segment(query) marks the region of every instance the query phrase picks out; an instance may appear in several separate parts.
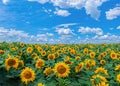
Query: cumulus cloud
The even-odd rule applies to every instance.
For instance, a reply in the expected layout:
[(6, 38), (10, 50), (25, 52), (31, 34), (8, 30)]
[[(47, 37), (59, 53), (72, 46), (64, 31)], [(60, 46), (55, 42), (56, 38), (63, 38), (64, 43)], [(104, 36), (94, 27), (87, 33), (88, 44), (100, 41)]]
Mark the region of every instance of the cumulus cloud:
[(47, 33), (43, 34), (29, 35), (29, 34), (23, 31), (19, 30), (11, 29), (7, 29), (3, 27), (0, 27), (0, 42), (5, 41), (10, 42), (15, 41), (19, 41), (23, 42), (27, 43), (25, 42), (30, 43), (34, 43), (43, 42), (47, 42), (49, 37), (51, 37), (55, 34), (51, 33), (45, 32)]
[(67, 10), (55, 9), (57, 10), (53, 13), (59, 16), (61, 16), (65, 17), (70, 15), (72, 14), (67, 11)]
[(59, 35), (68, 35), (73, 34), (73, 31), (71, 29), (67, 28), (66, 29), (64, 28), (57, 28), (56, 31)]
[(120, 36), (108, 33), (109, 34), (105, 34), (100, 36), (97, 35), (92, 38), (95, 42), (102, 43), (119, 43), (120, 41)]
[(3, 4), (7, 4), (10, 0), (2, 0)]
[(62, 9), (63, 8), (72, 8), (80, 10), (83, 8), (85, 8), (87, 14), (91, 16), (93, 18), (97, 20), (98, 20), (98, 19), (100, 15), (100, 10), (97, 8), (99, 7), (105, 2), (108, 0), (27, 0), (30, 1), (36, 1), (43, 4), (44, 3), (48, 3), (46, 2), (51, 3), (56, 7), (60, 7), (61, 9), (62, 10), (57, 10), (54, 12), (54, 13), (61, 16), (67, 16), (71, 14), (71, 12), (70, 14), (67, 10), (63, 10)]
[(106, 17), (109, 21), (110, 20), (114, 19), (120, 16), (120, 7), (116, 7), (112, 9), (108, 9), (110, 10), (106, 12)]
[(103, 3), (107, 1), (108, 0), (87, 0), (85, 4), (86, 13), (89, 15), (91, 15), (91, 17), (97, 20), (98, 20), (98, 19), (100, 15), (100, 10), (98, 10), (98, 7), (102, 5)]
[(78, 29), (78, 33), (79, 32), (83, 34), (89, 34), (93, 33), (98, 35), (102, 35), (103, 33), (102, 29), (100, 28), (95, 28), (85, 27), (81, 27)]
[(120, 30), (120, 26), (119, 26), (116, 28)]

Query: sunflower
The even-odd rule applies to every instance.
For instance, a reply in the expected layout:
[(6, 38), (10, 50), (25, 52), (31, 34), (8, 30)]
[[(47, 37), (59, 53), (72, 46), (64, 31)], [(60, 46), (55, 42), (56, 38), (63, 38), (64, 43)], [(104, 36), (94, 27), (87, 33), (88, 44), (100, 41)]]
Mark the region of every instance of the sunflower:
[(58, 54), (62, 54), (62, 50), (58, 50), (58, 52), (57, 50)]
[(33, 48), (32, 47), (28, 47), (27, 49), (27, 53), (30, 54), (33, 50)]
[(106, 75), (108, 75), (107, 69), (106, 71), (103, 67), (98, 67), (94, 72), (97, 74), (101, 72), (105, 74)]
[(49, 75), (53, 73), (54, 72), (52, 68), (50, 67), (49, 67), (45, 68), (46, 69), (42, 72), (46, 75)]
[(11, 68), (16, 68), (17, 69), (19, 62), (19, 60), (18, 59), (13, 57), (14, 58), (7, 58), (5, 61), (5, 66), (6, 70), (9, 70)]
[(76, 60), (80, 60), (81, 59), (80, 56), (76, 56), (75, 58)]
[(55, 64), (54, 70), (57, 75), (55, 76), (59, 77), (63, 77), (63, 78), (68, 76), (70, 72), (70, 67), (66, 64), (64, 62), (60, 62)]
[(47, 58), (49, 59), (47, 60), (51, 60), (55, 59), (55, 54), (49, 54)]
[(120, 65), (117, 65), (114, 70), (117, 70), (115, 71), (120, 70)]
[(32, 55), (33, 57), (37, 57), (39, 55), (37, 53), (33, 53)]
[(19, 63), (18, 68), (22, 68), (24, 65), (24, 61), (23, 60), (19, 60)]
[(45, 65), (44, 60), (40, 59), (37, 61), (36, 62), (35, 67), (39, 69), (40, 68), (41, 68)]
[[(96, 75), (92, 76), (92, 77), (91, 81), (93, 85), (98, 86), (104, 86), (105, 83), (107, 82), (107, 79), (103, 76), (99, 75)], [(96, 84), (96, 79), (99, 79), (99, 83), (98, 80)], [(109, 85), (105, 85), (106, 86), (107, 86)], [(103, 84), (103, 82), (104, 82), (104, 83)]]
[(35, 74), (34, 70), (30, 69), (32, 68), (26, 67), (27, 68), (23, 69), (20, 75), (21, 81), (25, 83), (26, 84), (28, 84), (28, 82), (36, 80), (35, 79)]
[(84, 63), (82, 62), (78, 64), (75, 68), (75, 72), (80, 72), (83, 68), (84, 67)]
[(96, 54), (95, 52), (91, 52), (90, 54), (90, 58), (94, 58)]
[(115, 52), (111, 52), (110, 57), (113, 59), (117, 59), (117, 54)]
[(21, 42), (20, 45), (20, 47), (24, 47), (25, 44)]
[(100, 64), (102, 65), (106, 63), (106, 60), (100, 60)]
[(0, 50), (0, 54), (4, 54), (6, 52), (4, 50)]
[(36, 86), (46, 86), (42, 83), (38, 83), (38, 85)]
[(84, 54), (87, 54), (88, 52), (88, 48), (85, 48), (83, 51)]
[(46, 52), (44, 51), (42, 52), (41, 53), (41, 54), (43, 57), (46, 56)]
[(37, 47), (37, 51), (40, 52), (44, 51), (43, 50), (41, 47)]
[(117, 76), (117, 80), (120, 84), (120, 74), (118, 74)]

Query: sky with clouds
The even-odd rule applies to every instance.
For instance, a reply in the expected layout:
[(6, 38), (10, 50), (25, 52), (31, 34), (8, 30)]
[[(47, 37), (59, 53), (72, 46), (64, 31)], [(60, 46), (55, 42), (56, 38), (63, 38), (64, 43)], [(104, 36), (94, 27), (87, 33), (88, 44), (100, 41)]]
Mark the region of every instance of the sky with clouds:
[(16, 41), (28, 43), (116, 43), (120, 42), (120, 0), (0, 0), (0, 42), (4, 41), (11, 42), (16, 42)]

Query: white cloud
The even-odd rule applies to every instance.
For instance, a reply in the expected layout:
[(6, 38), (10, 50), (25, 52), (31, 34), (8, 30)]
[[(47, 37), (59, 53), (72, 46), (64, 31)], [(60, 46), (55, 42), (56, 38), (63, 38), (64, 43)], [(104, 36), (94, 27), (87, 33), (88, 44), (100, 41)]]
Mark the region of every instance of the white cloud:
[(54, 36), (54, 34), (52, 33), (46, 33), (47, 36)]
[(80, 27), (78, 31), (79, 32), (85, 34), (89, 34), (93, 33), (98, 35), (102, 35), (103, 33), (103, 32), (101, 28), (96, 28), (84, 27)]
[(35, 35), (30, 35), (27, 33), (23, 31), (19, 30), (11, 29), (7, 29), (3, 27), (0, 27), (0, 42), (5, 41), (10, 42), (15, 41), (19, 41), (27, 43), (33, 43), (46, 42), (49, 40), (47, 39), (51, 37), (55, 35), (52, 33), (39, 34)]
[(116, 28), (120, 30), (120, 26), (119, 26)]
[[(87, 14), (91, 16), (93, 18), (97, 20), (98, 20), (98, 19), (100, 15), (100, 10), (97, 8), (99, 7), (105, 2), (109, 0), (27, 0), (30, 1), (36, 1), (43, 4), (44, 3), (48, 3), (46, 2), (51, 3), (56, 7), (65, 8), (72, 8), (80, 10), (83, 8), (85, 8)], [(71, 14), (72, 13), (70, 13), (66, 10), (58, 10), (54, 12), (56, 14), (62, 16), (67, 16)]]
[(73, 31), (71, 29), (67, 28), (66, 29), (64, 28), (57, 28), (56, 31), (59, 35), (66, 35), (73, 34)]
[(59, 16), (61, 16), (65, 17), (70, 15), (72, 14), (67, 11), (67, 10), (55, 9), (57, 10), (53, 13)]
[(3, 4), (7, 4), (10, 0), (2, 0)]
[(100, 15), (100, 10), (98, 10), (98, 7), (102, 5), (103, 3), (107, 1), (108, 0), (87, 0), (85, 4), (86, 13), (89, 15), (91, 15), (91, 17), (97, 20), (98, 20), (98, 19)]
[(76, 23), (69, 23), (65, 24), (61, 24), (56, 27), (63, 27), (68, 28), (69, 26), (73, 26), (78, 24)]
[(114, 19), (120, 16), (120, 7), (116, 7), (112, 9), (110, 9), (110, 10), (106, 12), (106, 17), (109, 21), (110, 20)]
[(43, 4), (49, 1), (50, 0), (29, 0), (27, 1), (33, 2), (37, 2)]

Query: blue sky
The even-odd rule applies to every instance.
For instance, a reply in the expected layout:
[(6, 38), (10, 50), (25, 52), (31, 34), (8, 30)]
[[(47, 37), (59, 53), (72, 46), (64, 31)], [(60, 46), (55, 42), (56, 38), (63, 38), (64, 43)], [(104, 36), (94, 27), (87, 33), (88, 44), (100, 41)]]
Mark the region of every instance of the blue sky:
[(120, 0), (0, 0), (0, 42), (4, 41), (11, 42), (15, 41), (19, 41), (27, 43), (115, 43), (120, 42)]

